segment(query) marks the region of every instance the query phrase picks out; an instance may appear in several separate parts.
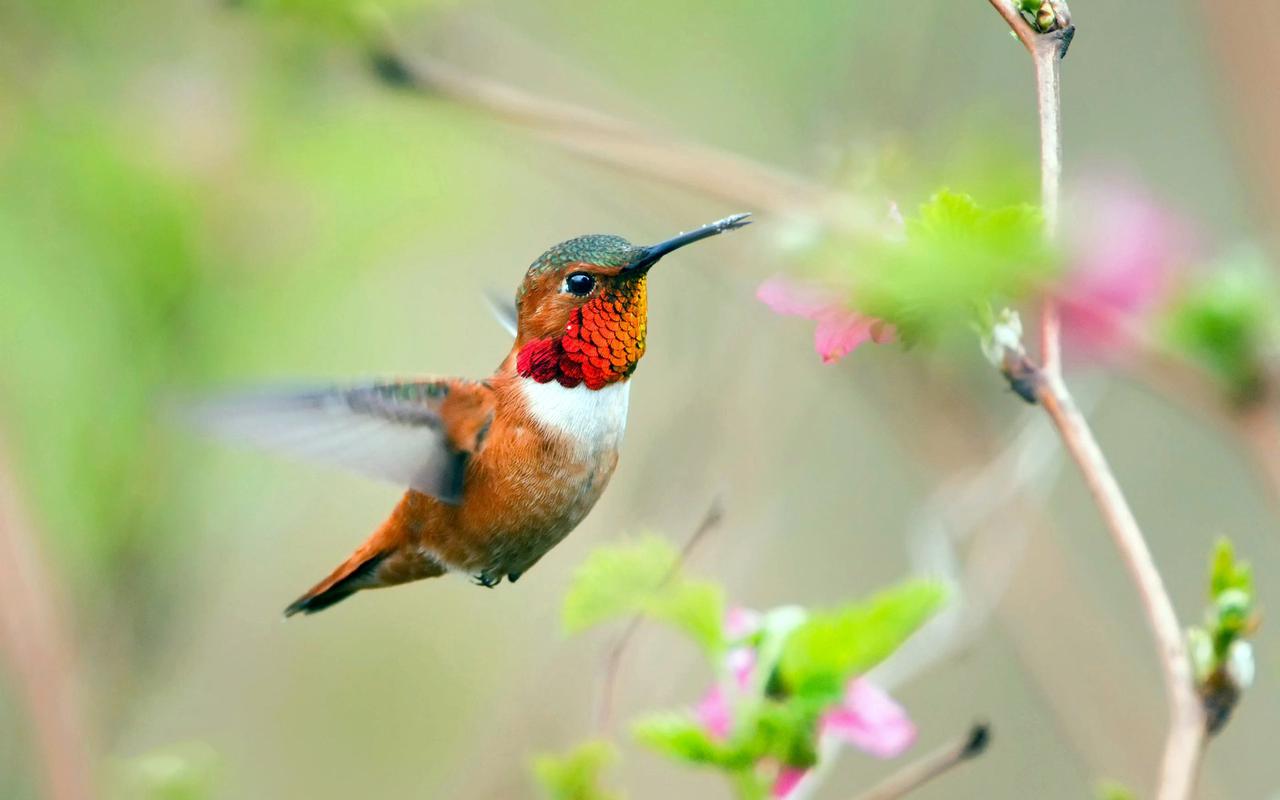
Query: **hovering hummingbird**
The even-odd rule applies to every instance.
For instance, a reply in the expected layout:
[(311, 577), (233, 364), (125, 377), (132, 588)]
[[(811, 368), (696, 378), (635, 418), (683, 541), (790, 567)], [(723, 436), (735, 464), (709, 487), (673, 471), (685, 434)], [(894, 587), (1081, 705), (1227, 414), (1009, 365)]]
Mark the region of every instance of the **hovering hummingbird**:
[(581, 522), (600, 497), (614, 471), (626, 420), (631, 376), (645, 351), (648, 272), (661, 258), (686, 245), (749, 224), (748, 214), (738, 214), (651, 246), (636, 246), (617, 236), (588, 234), (547, 249), (529, 268), (515, 296), (514, 345), (489, 379), (429, 378), (375, 382), (352, 387), (249, 395), (211, 403), (200, 416), (214, 431), (270, 448), (340, 465), (409, 487), (388, 519), (338, 567), (288, 607), (284, 615), (319, 612), (361, 590), (386, 587), (453, 572), (468, 575), (479, 585), (493, 588), (505, 578), (513, 583)]

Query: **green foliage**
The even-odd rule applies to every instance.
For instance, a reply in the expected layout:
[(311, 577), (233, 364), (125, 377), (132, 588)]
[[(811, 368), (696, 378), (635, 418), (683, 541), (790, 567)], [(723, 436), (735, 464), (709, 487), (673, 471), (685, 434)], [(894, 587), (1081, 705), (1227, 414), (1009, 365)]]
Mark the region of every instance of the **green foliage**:
[(696, 765), (710, 765), (732, 770), (744, 769), (754, 765), (756, 754), (741, 745), (721, 743), (712, 738), (696, 719), (684, 712), (668, 712), (647, 716), (633, 725), (632, 731), (637, 740), (663, 754)]
[(339, 37), (353, 37), (377, 30), (377, 26), (384, 24), (389, 18), (426, 7), (450, 4), (458, 0), (352, 0), (241, 0), (242, 4), (256, 11), (285, 18)]
[(644, 614), (680, 628), (707, 651), (713, 653), (722, 649), (723, 592), (716, 584), (686, 578), (679, 571), (679, 553), (664, 540), (651, 536), (634, 542), (600, 549), (591, 554), (575, 575), (563, 606), (563, 624), (568, 632), (574, 633), (616, 618), (638, 614)]
[(1249, 563), (1236, 560), (1233, 545), (1225, 538), (1220, 538), (1216, 544), (1210, 564), (1209, 592), (1211, 603), (1207, 613), (1205, 630), (1212, 645), (1213, 662), (1209, 666), (1210, 671), (1222, 665), (1233, 642), (1249, 634), (1256, 623), (1254, 616), (1254, 593), (1252, 569)]
[(1216, 597), (1229, 590), (1237, 590), (1250, 595), (1253, 591), (1253, 578), (1251, 565), (1247, 562), (1236, 560), (1233, 546), (1229, 539), (1222, 537), (1216, 542), (1210, 568), (1210, 595)]
[(1043, 234), (1043, 219), (1038, 209), (1025, 203), (984, 210), (968, 195), (942, 190), (905, 222), (905, 239), (854, 248), (850, 273), (853, 286), (853, 305), (861, 312), (895, 323), (905, 342), (933, 338), (945, 329), (969, 324), (976, 310), (994, 302), (1020, 298), (1051, 277), (1056, 262)]
[(1265, 388), (1267, 355), (1275, 346), (1277, 321), (1280, 317), (1280, 302), (1274, 280), (1266, 266), (1249, 256), (1215, 272), (1206, 282), (1187, 293), (1175, 308), (1170, 319), (1169, 334), (1173, 346), (1200, 364), (1221, 381), (1228, 396), (1236, 403), (1246, 403), (1258, 398)]
[(535, 759), (533, 769), (536, 778), (545, 795), (550, 800), (621, 800), (622, 794), (601, 788), (601, 773), (618, 759), (614, 746), (605, 741), (592, 741), (583, 744), (563, 756), (542, 755)]
[(731, 693), (733, 726), (724, 740), (715, 738), (689, 713), (668, 713), (652, 716), (637, 723), (633, 729), (638, 740), (671, 758), (724, 771), (743, 798), (763, 796), (760, 764), (807, 768), (817, 764), (819, 722), (822, 715), (842, 698), (846, 682), (886, 657), (942, 603), (943, 590), (934, 583), (912, 582), (883, 593), (869, 601), (831, 612), (810, 615), (796, 607), (783, 607), (764, 614), (759, 631), (743, 644), (755, 648), (756, 662), (750, 687)]
[(784, 690), (798, 695), (831, 699), (839, 696), (846, 681), (884, 659), (932, 615), (945, 599), (945, 590), (937, 583), (917, 581), (907, 583), (884, 592), (868, 601), (830, 612), (814, 614), (794, 631), (784, 645), (778, 666), (779, 677)]
[(1187, 633), (1188, 648), (1198, 686), (1208, 714), (1210, 732), (1215, 732), (1225, 724), (1242, 693), (1252, 682), (1255, 668), (1251, 644), (1248, 639), (1258, 625), (1254, 604), (1254, 587), (1252, 569), (1248, 563), (1237, 560), (1231, 543), (1225, 539), (1219, 539), (1210, 561), (1209, 576), (1209, 604), (1203, 625), (1191, 627)]
[(1136, 795), (1124, 785), (1115, 781), (1104, 781), (1098, 786), (1097, 795), (1098, 800), (1136, 800)]
[(216, 779), (219, 771), (219, 758), (212, 748), (202, 743), (188, 743), (163, 748), (117, 764), (114, 770), (116, 789), (113, 794), (121, 800), (204, 800), (215, 796)]

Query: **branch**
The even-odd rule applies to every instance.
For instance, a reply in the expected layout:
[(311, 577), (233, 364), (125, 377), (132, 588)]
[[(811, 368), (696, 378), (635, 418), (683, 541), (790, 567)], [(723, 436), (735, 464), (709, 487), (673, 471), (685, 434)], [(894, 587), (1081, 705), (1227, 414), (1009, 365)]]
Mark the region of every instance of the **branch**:
[(1070, 454), (1079, 467), (1123, 558), (1131, 579), (1137, 587), (1145, 614), (1155, 640), (1163, 675), (1170, 718), (1157, 796), (1158, 800), (1179, 800), (1190, 797), (1198, 770), (1205, 729), (1204, 713), (1195, 691), (1195, 684), (1181, 626), (1140, 528), (1091, 430), (1062, 382), (1045, 375), (1036, 396), (1057, 427)]
[[(1054, 299), (1045, 302), (1041, 328), (1042, 367), (1032, 364), (1022, 353), (1011, 354), (1017, 368), (1006, 370), (1026, 385), (1034, 386), (1034, 395), (1052, 419), (1091, 492), (1138, 593), (1156, 644), (1167, 696), (1169, 723), (1157, 792), (1157, 800), (1185, 800), (1193, 791), (1205, 735), (1205, 715), (1198, 697), (1181, 626), (1140, 527), (1084, 416), (1079, 411), (1061, 376), (1059, 317)], [(1042, 198), (1048, 234), (1056, 237), (1058, 223), (1061, 167), (1060, 63), (1074, 31), (1064, 2), (1045, 0), (1038, 21), (1041, 32), (1034, 30), (1009, 0), (990, 0), (1032, 55), (1035, 66), (1041, 138)]]
[[(644, 621), (643, 614), (636, 614), (631, 619), (606, 656), (597, 716), (597, 728), (603, 735), (611, 726), (616, 688), (624, 656)], [(673, 579), (703, 539), (721, 523), (724, 513), (722, 497), (717, 496), (712, 501), (699, 524), (684, 544), (673, 567), (663, 580), (663, 585)]]
[(916, 790), (960, 765), (982, 754), (990, 743), (990, 727), (984, 723), (976, 723), (964, 737), (929, 754), (906, 766), (866, 792), (859, 795), (855, 800), (896, 800)]
[(774, 214), (815, 216), (835, 228), (852, 233), (875, 233), (879, 216), (862, 207), (850, 196), (774, 167), (716, 149), (663, 138), (634, 123), (568, 103), (549, 99), (469, 72), (427, 55), (408, 56), (388, 29), (371, 35), (370, 51), (374, 73), (387, 84), (430, 98), (444, 98), (503, 122), (525, 129), (580, 157), (709, 196)]
[(12, 676), (16, 691), (26, 703), (37, 758), (43, 770), (48, 796), (54, 800), (88, 800), (92, 797), (91, 762), (79, 700), (72, 636), (67, 631), (54, 595), (51, 577), (40, 556), (36, 534), (22, 513), (4, 453), (0, 450), (0, 651)]

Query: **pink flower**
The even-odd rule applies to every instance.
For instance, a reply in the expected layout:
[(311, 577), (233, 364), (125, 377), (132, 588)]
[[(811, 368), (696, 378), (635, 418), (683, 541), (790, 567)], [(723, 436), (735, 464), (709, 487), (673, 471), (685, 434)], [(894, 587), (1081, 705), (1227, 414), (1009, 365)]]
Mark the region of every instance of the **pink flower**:
[(1178, 267), (1187, 260), (1191, 239), (1187, 226), (1136, 188), (1120, 183), (1099, 183), (1083, 188), (1069, 209), (1064, 240), (1069, 243), (1068, 269), (1056, 292), (1061, 303), (1064, 332), (1080, 347), (1096, 356), (1133, 344), (1133, 330), (1165, 300)]
[[(844, 697), (823, 712), (818, 723), (819, 740), (847, 743), (879, 758), (892, 758), (906, 750), (915, 740), (916, 730), (906, 713), (887, 693), (863, 678), (855, 678), (846, 683)], [(741, 701), (763, 688), (758, 680), (759, 655), (754, 642), (744, 645), (743, 640), (760, 632), (764, 623), (764, 615), (749, 609), (735, 607), (727, 613), (724, 622), (725, 635), (731, 643), (736, 643), (725, 656), (725, 678), (712, 687), (695, 708), (695, 716), (701, 726), (714, 740), (725, 741), (732, 735), (735, 723), (734, 715)], [(772, 797), (787, 798), (808, 774), (808, 770), (784, 764), (774, 764), (775, 772)]]
[(729, 639), (736, 640), (751, 636), (759, 630), (762, 623), (762, 616), (759, 612), (742, 607), (734, 607), (727, 612), (724, 627), (724, 633)]
[[(901, 754), (915, 742), (916, 729), (903, 708), (881, 689), (863, 678), (856, 678), (847, 683), (845, 695), (840, 705), (825, 712), (820, 722), (820, 739), (833, 738), (856, 747), (878, 758), (892, 758)], [(807, 770), (784, 765), (779, 771), (772, 788), (773, 798), (788, 798), (807, 774)]]
[(834, 737), (878, 758), (886, 759), (898, 756), (913, 744), (916, 736), (916, 729), (903, 708), (881, 689), (865, 679), (857, 678), (847, 684), (844, 700), (841, 705), (825, 714), (821, 723), (821, 735)]
[(808, 773), (808, 770), (801, 768), (784, 766), (780, 769), (772, 787), (771, 796), (775, 798), (787, 798), (797, 788)]
[(719, 740), (727, 739), (732, 729), (733, 719), (732, 708), (726, 692), (721, 686), (717, 685), (712, 687), (695, 709), (695, 714), (699, 722), (712, 738)]
[[(757, 659), (755, 648), (747, 646), (731, 648), (725, 658), (725, 666), (731, 679), (728, 691), (724, 686), (718, 684), (712, 687), (696, 707), (695, 714), (703, 728), (715, 739), (724, 740), (731, 734), (733, 722), (733, 710), (729, 691), (736, 693), (746, 692), (751, 686)], [(758, 631), (761, 624), (761, 614), (749, 609), (736, 607), (727, 612), (724, 624), (725, 635), (731, 640), (742, 639)]]
[(849, 308), (839, 293), (816, 285), (802, 283), (782, 276), (776, 276), (767, 280), (757, 288), (756, 297), (777, 314), (806, 317), (817, 322), (814, 346), (824, 363), (834, 363), (868, 340), (878, 343), (893, 341), (895, 334), (893, 326), (881, 320), (861, 314)]

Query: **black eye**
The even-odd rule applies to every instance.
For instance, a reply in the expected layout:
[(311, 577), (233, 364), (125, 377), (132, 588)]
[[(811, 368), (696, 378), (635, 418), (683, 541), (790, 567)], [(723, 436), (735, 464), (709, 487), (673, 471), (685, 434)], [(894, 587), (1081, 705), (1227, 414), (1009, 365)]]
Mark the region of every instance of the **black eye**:
[(585, 296), (591, 293), (596, 284), (595, 278), (590, 274), (578, 272), (568, 276), (565, 283), (567, 291), (576, 296)]

